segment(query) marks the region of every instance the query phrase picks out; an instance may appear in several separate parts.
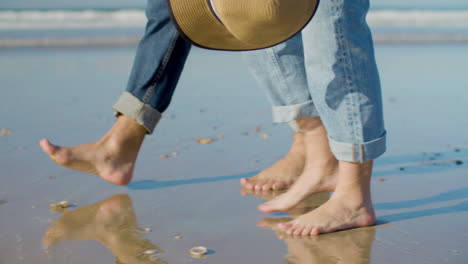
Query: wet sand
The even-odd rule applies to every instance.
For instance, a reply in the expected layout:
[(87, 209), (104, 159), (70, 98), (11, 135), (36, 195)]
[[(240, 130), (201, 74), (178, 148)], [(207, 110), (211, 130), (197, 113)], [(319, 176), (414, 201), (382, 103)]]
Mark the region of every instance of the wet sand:
[[(0, 138), (0, 263), (226, 263), (459, 263), (468, 263), (468, 129), (466, 114), (468, 77), (463, 70), (468, 68), (468, 46), (447, 45), (411, 46), (377, 46), (377, 56), (382, 74), (387, 127), (389, 135), (388, 152), (377, 160), (372, 181), (373, 199), (378, 219), (378, 226), (351, 230), (305, 239), (286, 236), (270, 227), (314, 208), (327, 199), (328, 193), (313, 197), (288, 213), (263, 214), (255, 209), (257, 205), (277, 194), (272, 192), (242, 196), (239, 184), (240, 177), (248, 177), (271, 164), (287, 152), (291, 134), (287, 126), (271, 124), (269, 107), (265, 97), (247, 71), (241, 57), (236, 54), (193, 50), (172, 104), (154, 134), (147, 138), (139, 158), (133, 182), (128, 187), (113, 186), (94, 176), (59, 167), (41, 153), (36, 141), (47, 135), (54, 143), (70, 145), (95, 140), (112, 124), (113, 119), (110, 107), (124, 88), (133, 57), (134, 48), (40, 49), (0, 50), (0, 77), (3, 89), (0, 98), (0, 130), (10, 131)], [(204, 246), (209, 249), (205, 259), (192, 258), (188, 253), (193, 246)], [(50, 210), (49, 205), (64, 200), (77, 204), (62, 211)], [(160, 252), (153, 257), (142, 253), (150, 248)], [(204, 145), (196, 141), (201, 138), (212, 138), (213, 142)]]

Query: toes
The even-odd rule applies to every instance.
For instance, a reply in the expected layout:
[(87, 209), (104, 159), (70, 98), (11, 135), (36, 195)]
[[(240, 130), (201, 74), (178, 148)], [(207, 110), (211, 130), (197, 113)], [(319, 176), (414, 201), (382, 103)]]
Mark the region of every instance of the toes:
[(272, 189), (275, 190), (280, 190), (281, 189), (281, 185), (278, 183), (276, 183), (272, 185)]
[(287, 236), (288, 235), (292, 235), (295, 230), (293, 227), (291, 228), (287, 230), (286, 231)]
[(260, 181), (262, 182), (257, 182), (257, 184), (255, 186), (255, 190), (258, 191), (263, 191), (261, 192), (272, 190), (272, 187), (273, 183), (269, 181)]
[[(293, 220), (285, 224), (284, 228), (286, 228), (282, 230), (285, 230), (286, 234), (291, 235), (297, 235), (301, 234), (302, 230), (303, 230), (303, 226), (299, 223)], [(296, 230), (298, 231), (296, 234)]]
[(248, 182), (249, 181), (245, 178), (241, 178), (240, 181), (241, 186), (244, 186), (245, 188), (245, 186)]
[(272, 189), (275, 190), (282, 190), (289, 189), (291, 187), (291, 183), (287, 182), (275, 182), (277, 183), (273, 184)]
[(311, 230), (310, 234), (313, 235), (319, 235), (320, 233), (320, 228), (319, 227), (315, 227)]
[(40, 140), (39, 144), (43, 151), (49, 155), (54, 155), (58, 149), (59, 148), (50, 143), (50, 141), (46, 139), (41, 139), (43, 140)]
[(246, 178), (242, 178), (240, 181), (241, 185), (245, 188), (251, 190), (252, 190), (254, 185), (249, 181), (250, 180)]
[(275, 183), (272, 185), (272, 189), (275, 190), (279, 190), (284, 189), (286, 188), (286, 184), (282, 183)]
[(296, 235), (301, 235), (304, 229), (304, 227), (302, 226), (297, 227), (295, 230), (294, 228), (293, 234)]
[(244, 188), (245, 188), (249, 190), (253, 190), (255, 185), (247, 179), (245, 179), (245, 183)]
[(280, 223), (278, 224), (278, 228), (283, 231), (287, 231), (288, 230), (293, 226), (292, 223), (288, 222), (289, 223)]
[(307, 236), (311, 234), (312, 227), (311, 226), (307, 226), (302, 230), (301, 235), (306, 236)]
[(262, 188), (263, 191), (271, 190), (272, 188), (272, 184), (271, 183), (267, 183), (263, 185)]

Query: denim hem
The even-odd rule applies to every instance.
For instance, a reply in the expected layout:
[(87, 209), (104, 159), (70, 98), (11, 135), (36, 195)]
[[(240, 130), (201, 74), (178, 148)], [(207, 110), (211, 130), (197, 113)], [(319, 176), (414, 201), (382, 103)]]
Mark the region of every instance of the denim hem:
[(386, 132), (382, 136), (374, 140), (362, 143), (351, 143), (339, 142), (332, 139), (328, 137), (330, 148), (336, 159), (343, 161), (354, 162), (359, 162), (361, 163), (373, 160), (382, 155), (386, 150)]
[(123, 93), (116, 103), (114, 104), (113, 109), (116, 113), (116, 116), (122, 114), (134, 120), (141, 125), (146, 129), (148, 134), (153, 133), (155, 127), (159, 120), (161, 119), (162, 115), (161, 113), (153, 108), (149, 105), (144, 103), (137, 98), (129, 92), (123, 92)]
[(314, 105), (313, 101), (310, 100), (300, 104), (289, 105), (283, 106), (272, 106), (273, 123), (283, 123), (290, 122), (298, 118), (315, 117), (320, 116)]

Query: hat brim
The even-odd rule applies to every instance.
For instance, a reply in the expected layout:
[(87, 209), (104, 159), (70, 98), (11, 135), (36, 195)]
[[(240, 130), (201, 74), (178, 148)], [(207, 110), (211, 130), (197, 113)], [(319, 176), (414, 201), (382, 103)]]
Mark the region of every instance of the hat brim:
[(207, 49), (231, 51), (242, 51), (262, 49), (274, 46), (291, 38), (303, 29), (310, 21), (314, 15), (319, 5), (319, 0), (316, 1), (315, 8), (312, 8), (307, 20), (294, 32), (280, 40), (264, 40), (263, 43), (255, 43), (255, 44), (243, 42), (232, 35), (213, 13), (207, 0), (167, 0), (169, 7), (172, 19), (182, 36), (196, 46)]

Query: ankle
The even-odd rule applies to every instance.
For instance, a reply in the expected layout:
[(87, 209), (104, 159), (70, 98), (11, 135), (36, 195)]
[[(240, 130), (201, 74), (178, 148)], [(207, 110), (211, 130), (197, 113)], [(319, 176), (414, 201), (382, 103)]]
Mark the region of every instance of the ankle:
[(289, 153), (292, 154), (302, 154), (302, 156), (305, 152), (305, 144), (303, 134), (298, 132), (294, 132), (293, 140), (291, 145)]
[(359, 187), (353, 187), (349, 188), (341, 186), (338, 184), (332, 196), (332, 199), (342, 204), (347, 208), (354, 210), (360, 210), (363, 208), (372, 208), (372, 204), (370, 191)]
[(138, 144), (139, 146), (142, 142), (146, 134), (146, 129), (135, 121), (129, 118), (124, 115), (120, 115), (116, 121), (113, 126), (109, 131), (100, 141), (100, 142), (109, 147), (114, 148), (120, 148), (123, 146), (133, 145)]
[(311, 169), (318, 170), (324, 170), (325, 173), (328, 174), (332, 172), (335, 173), (338, 171), (338, 160), (335, 159), (333, 155), (314, 155), (311, 157), (309, 157), (313, 154), (307, 156), (307, 158), (306, 167)]
[(315, 129), (323, 127), (323, 125), (320, 118), (318, 117), (309, 117), (307, 118), (300, 118), (296, 119), (297, 124), (299, 128), (302, 133), (308, 133), (306, 132), (317, 130)]

